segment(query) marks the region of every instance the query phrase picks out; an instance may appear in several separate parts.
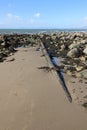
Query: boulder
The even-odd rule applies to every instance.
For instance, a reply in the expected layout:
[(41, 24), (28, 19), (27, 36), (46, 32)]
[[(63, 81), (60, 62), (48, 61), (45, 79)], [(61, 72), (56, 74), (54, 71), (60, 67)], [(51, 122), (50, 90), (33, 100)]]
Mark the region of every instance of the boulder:
[(84, 66), (79, 66), (77, 67), (76, 68), (77, 73), (78, 72), (83, 70), (84, 68)]
[(5, 46), (5, 42), (4, 42), (0, 44), (2, 45), (0, 46)]
[(80, 72), (81, 77), (86, 78), (87, 80), (87, 69), (84, 70)]
[(87, 45), (83, 52), (87, 55)]
[(67, 55), (69, 57), (78, 57), (79, 53), (79, 50), (76, 48), (74, 48), (68, 52)]
[(74, 48), (76, 48), (80, 46), (80, 44), (74, 43), (70, 45), (69, 48), (70, 50)]
[(85, 56), (81, 56), (79, 59), (83, 62), (84, 60), (84, 63), (86, 59)]

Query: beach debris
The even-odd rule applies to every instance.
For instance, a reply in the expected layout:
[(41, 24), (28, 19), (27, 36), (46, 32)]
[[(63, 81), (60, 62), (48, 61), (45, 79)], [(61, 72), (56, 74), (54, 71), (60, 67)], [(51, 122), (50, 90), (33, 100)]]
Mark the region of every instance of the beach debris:
[(50, 71), (50, 67), (46, 66), (42, 66), (40, 67), (38, 67), (36, 68), (44, 70), (48, 72)]
[(15, 60), (15, 58), (11, 58), (10, 60), (7, 60), (7, 62), (11, 62)]
[(81, 105), (87, 109), (87, 102), (86, 102)]

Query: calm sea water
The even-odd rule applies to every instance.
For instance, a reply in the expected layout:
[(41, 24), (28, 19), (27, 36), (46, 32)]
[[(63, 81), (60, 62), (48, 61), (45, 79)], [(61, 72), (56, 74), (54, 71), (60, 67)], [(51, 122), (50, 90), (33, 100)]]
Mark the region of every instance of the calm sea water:
[(59, 32), (64, 32), (62, 31), (67, 32), (87, 32), (87, 29), (0, 29), (0, 34), (29, 34), (42, 33), (46, 33)]

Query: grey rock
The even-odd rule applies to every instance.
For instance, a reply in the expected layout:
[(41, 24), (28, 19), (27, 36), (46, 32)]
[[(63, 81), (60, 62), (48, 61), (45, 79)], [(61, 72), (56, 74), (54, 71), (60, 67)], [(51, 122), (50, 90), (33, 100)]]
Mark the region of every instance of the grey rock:
[(84, 66), (78, 66), (77, 68), (76, 66), (76, 71), (79, 72), (83, 70), (84, 68)]
[(64, 50), (65, 49), (65, 45), (61, 45), (61, 50)]
[(87, 55), (87, 47), (86, 47), (83, 52)]
[(71, 71), (75, 71), (77, 69), (75, 67), (71, 65), (68, 65), (64, 67), (64, 69), (65, 71), (70, 70)]
[(80, 44), (74, 43), (70, 45), (69, 48), (70, 50), (74, 48), (76, 48), (80, 46)]
[(81, 77), (86, 78), (87, 80), (87, 69), (84, 70), (80, 72)]
[(68, 52), (67, 55), (69, 57), (77, 57), (79, 54), (79, 50), (76, 48), (74, 48)]
[(5, 42), (4, 42), (0, 44), (2, 45), (0, 46), (5, 46)]

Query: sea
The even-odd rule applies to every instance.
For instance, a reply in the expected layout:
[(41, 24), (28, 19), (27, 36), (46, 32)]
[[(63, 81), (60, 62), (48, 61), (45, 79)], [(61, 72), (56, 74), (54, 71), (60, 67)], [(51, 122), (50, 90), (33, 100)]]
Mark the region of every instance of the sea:
[(51, 33), (64, 32), (87, 32), (87, 29), (0, 29), (0, 34), (31, 34), (44, 33)]

